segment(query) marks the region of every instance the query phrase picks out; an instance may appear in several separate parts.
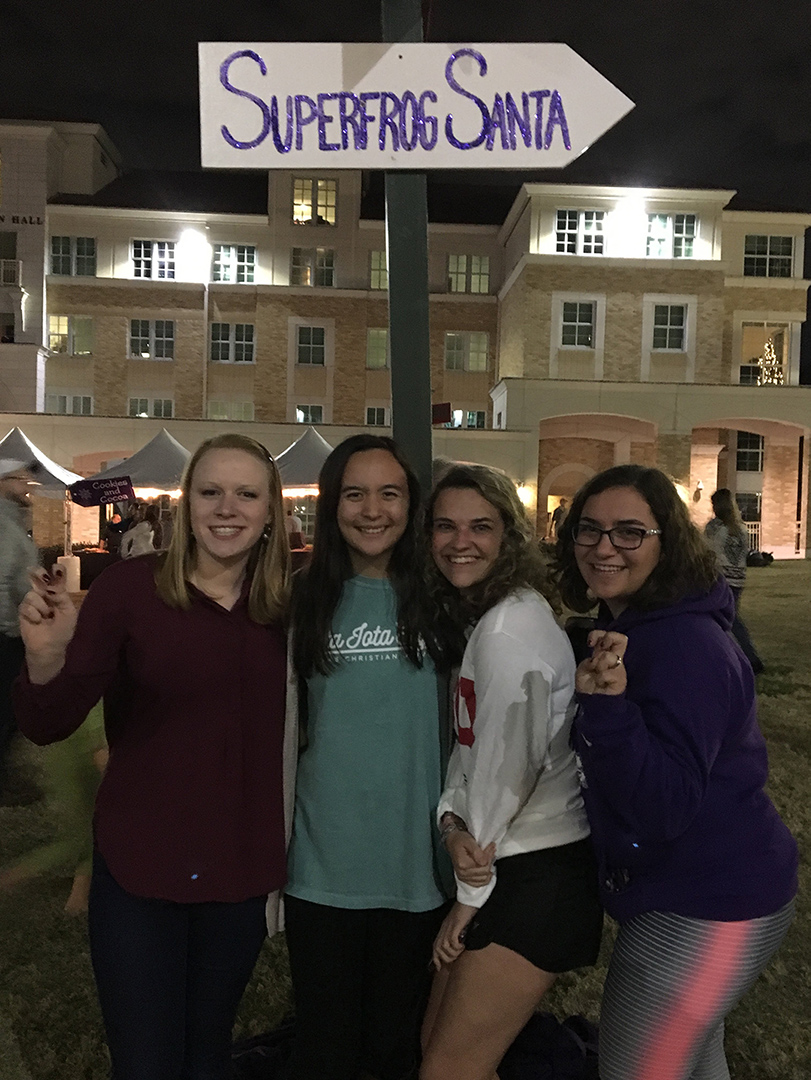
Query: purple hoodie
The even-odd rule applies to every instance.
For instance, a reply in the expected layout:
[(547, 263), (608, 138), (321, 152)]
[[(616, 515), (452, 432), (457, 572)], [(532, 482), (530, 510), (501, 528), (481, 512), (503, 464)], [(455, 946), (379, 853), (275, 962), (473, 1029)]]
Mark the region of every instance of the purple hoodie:
[(689, 917), (726, 921), (746, 920), (774, 913), (797, 892), (797, 845), (763, 789), (768, 771), (766, 745), (757, 723), (753, 670), (729, 633), (735, 606), (728, 585), (720, 578), (708, 593), (686, 598), (672, 606), (648, 612), (626, 609), (617, 619), (601, 625), (629, 636), (624, 660), (629, 684), (624, 695), (579, 694), (574, 736), (584, 771), (584, 796), (600, 867), (601, 889), (606, 910), (620, 922), (646, 911), (667, 911)]

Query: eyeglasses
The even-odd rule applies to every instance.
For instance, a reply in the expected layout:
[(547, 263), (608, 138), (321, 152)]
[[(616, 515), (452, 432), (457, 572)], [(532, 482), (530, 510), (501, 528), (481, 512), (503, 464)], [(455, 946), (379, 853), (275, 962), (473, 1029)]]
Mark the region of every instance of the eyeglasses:
[(661, 529), (645, 529), (632, 526), (619, 526), (609, 529), (601, 529), (597, 526), (586, 523), (578, 523), (573, 530), (573, 541), (580, 546), (593, 547), (597, 546), (604, 535), (608, 537), (610, 543), (618, 550), (634, 550), (639, 548), (647, 536), (661, 535)]

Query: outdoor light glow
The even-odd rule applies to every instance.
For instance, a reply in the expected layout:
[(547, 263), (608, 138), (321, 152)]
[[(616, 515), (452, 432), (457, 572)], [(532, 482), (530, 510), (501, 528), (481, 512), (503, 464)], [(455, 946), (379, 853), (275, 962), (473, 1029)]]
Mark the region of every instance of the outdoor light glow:
[(521, 482), (516, 485), (516, 490), (521, 503), (526, 507), (531, 506), (533, 502), (533, 493), (531, 488)]
[(176, 260), (179, 280), (208, 282), (212, 258), (212, 248), (205, 233), (195, 229), (187, 229), (182, 232), (176, 247)]
[[(181, 490), (179, 489), (168, 491), (164, 489), (158, 488), (134, 487), (134, 492), (137, 498), (142, 499), (151, 499), (166, 495), (173, 499), (178, 499), (181, 495)], [(122, 469), (125, 467), (122, 463)]]
[(315, 486), (283, 488), (282, 492), (283, 498), (304, 498), (312, 496), (315, 497), (319, 495), (319, 489), (317, 485), (313, 485)]

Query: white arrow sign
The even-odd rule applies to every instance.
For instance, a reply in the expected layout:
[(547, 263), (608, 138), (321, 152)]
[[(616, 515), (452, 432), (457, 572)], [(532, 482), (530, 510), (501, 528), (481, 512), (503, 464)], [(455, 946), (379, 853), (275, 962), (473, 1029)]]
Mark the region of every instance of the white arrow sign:
[(360, 169), (559, 168), (569, 163), (633, 108), (633, 103), (565, 44), (451, 44), (200, 43), (201, 164), (211, 167), (242, 168)]

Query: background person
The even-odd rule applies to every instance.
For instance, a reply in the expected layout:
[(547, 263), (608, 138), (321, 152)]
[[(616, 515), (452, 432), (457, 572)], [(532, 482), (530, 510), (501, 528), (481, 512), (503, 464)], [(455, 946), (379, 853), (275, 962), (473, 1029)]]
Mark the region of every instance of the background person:
[(18, 607), (30, 586), (29, 570), (39, 565), (39, 553), (28, 532), (30, 515), (30, 486), (33, 481), (30, 462), (0, 458), (0, 798), (7, 787), (7, 764), (9, 748), (16, 726), (12, 701), (12, 687), (21, 670), (24, 656), (24, 648), (20, 633)]
[(364, 434), (349, 438), (334, 449), (320, 472), (312, 561), (296, 578), (293, 609), (295, 667), (305, 683), (306, 746), (300, 758), (285, 904), (286, 927), (296, 1011), (296, 1038), (290, 1075), (293, 1080), (405, 1080), (415, 1075), (419, 1053), (419, 1030), (429, 989), (431, 945), (442, 917), (445, 897), (433, 823), (441, 787), (443, 720), (439, 709), (437, 672), (422, 640), (438, 655), (421, 607), (422, 571), (415, 526), (420, 504), (418, 480), (391, 439)]
[(103, 693), (110, 758), (97, 798), (94, 825), (96, 845), (89, 908), (91, 956), (116, 1080), (228, 1080), (233, 1018), (264, 938), (267, 896), (285, 881), (285, 823), (289, 816), (297, 733), (294, 724), (285, 725), (285, 693), (289, 708), (295, 707), (295, 685), (286, 686), (285, 642), (289, 565), (278, 472), (264, 446), (244, 436), (225, 434), (204, 442), (190, 459), (183, 481), (175, 533), (169, 553), (113, 564), (92, 586), (77, 617), (60, 575), (38, 576), (20, 608), (27, 672), (16, 688), (20, 728), (40, 745), (68, 737)]
[(740, 616), (740, 602), (746, 579), (746, 561), (749, 548), (748, 535), (735, 500), (729, 488), (720, 488), (711, 495), (714, 516), (705, 526), (704, 535), (717, 557), (721, 571), (732, 591), (735, 603), (735, 614), (731, 630), (751, 664), (755, 675), (761, 674), (765, 667), (753, 644), (748, 630)]
[(797, 846), (763, 789), (767, 776), (767, 751), (757, 723), (753, 671), (728, 633), (735, 609), (729, 589), (671, 481), (657, 469), (625, 464), (596, 475), (577, 493), (557, 546), (558, 574), (564, 601), (578, 612), (600, 603), (599, 629), (589, 636), (594, 655), (578, 665), (576, 743), (585, 775), (584, 796), (598, 853), (604, 905), (620, 926), (604, 990), (600, 1031), (600, 1077), (605, 1080), (729, 1080), (723, 1045), (724, 1018), (761, 972), (790, 926), (797, 883)]
[(596, 962), (602, 925), (593, 852), (570, 739), (573, 710), (575, 664), (572, 649), (546, 598), (554, 594), (532, 528), (513, 484), (504, 475), (483, 466), (455, 466), (435, 486), (426, 514), (435, 565), (434, 586), (440, 606), (457, 627), (460, 641), (471, 627), (453, 700), (457, 736), (439, 809), (441, 830), (457, 874), (457, 901), (444, 922), (434, 946), (435, 978), (426, 1026), (421, 1080), (491, 1080), (502, 1057), (560, 973)]

